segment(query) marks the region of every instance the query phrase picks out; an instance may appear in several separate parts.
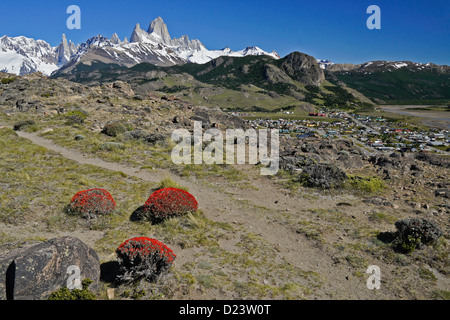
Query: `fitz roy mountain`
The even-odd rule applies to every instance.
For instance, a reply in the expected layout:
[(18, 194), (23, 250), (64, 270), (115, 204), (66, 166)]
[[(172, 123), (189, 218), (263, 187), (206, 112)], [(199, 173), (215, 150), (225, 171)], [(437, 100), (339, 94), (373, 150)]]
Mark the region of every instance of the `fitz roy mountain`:
[(69, 73), (76, 66), (80, 64), (90, 65), (93, 61), (116, 64), (127, 67), (142, 63), (149, 63), (158, 66), (168, 66), (184, 64), (190, 62), (203, 64), (222, 56), (241, 57), (247, 56), (266, 55), (276, 59), (281, 58), (275, 51), (268, 53), (255, 46), (238, 51), (233, 51), (228, 48), (217, 50), (209, 50), (197, 39), (190, 40), (186, 35), (179, 38), (171, 38), (168, 29), (162, 18), (159, 17), (150, 23), (146, 32), (137, 23), (128, 41), (126, 37), (122, 42), (115, 32), (110, 39), (100, 35), (91, 38), (80, 45), (76, 45), (66, 39), (64, 34), (59, 46), (53, 47), (43, 40), (34, 40), (23, 36), (15, 37), (4, 36), (0, 38), (0, 72), (11, 73), (21, 75), (37, 72), (41, 72), (46, 75), (50, 75), (56, 71), (60, 73)]

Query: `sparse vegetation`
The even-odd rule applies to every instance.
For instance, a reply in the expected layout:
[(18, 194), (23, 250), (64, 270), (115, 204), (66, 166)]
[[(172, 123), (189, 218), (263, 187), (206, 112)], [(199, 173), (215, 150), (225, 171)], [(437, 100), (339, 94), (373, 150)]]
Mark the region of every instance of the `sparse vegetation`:
[(172, 188), (180, 189), (185, 191), (188, 192), (189, 190), (188, 188), (181, 185), (170, 178), (166, 178), (160, 181), (158, 186), (157, 189)]
[(84, 279), (81, 284), (82, 284), (82, 289), (68, 289), (66, 286), (50, 294), (48, 300), (97, 300), (96, 295), (89, 290), (89, 286), (93, 281), (90, 279)]

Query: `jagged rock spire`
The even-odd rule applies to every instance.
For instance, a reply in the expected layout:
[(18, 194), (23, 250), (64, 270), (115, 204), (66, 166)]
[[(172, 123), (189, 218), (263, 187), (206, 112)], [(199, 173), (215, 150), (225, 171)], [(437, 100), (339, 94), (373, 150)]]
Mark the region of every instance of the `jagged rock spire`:
[(161, 17), (158, 17), (150, 23), (150, 25), (147, 31), (147, 33), (152, 34), (152, 33), (157, 35), (162, 38), (162, 43), (169, 45), (171, 44), (171, 39), (170, 35), (168, 31), (167, 25), (166, 25)]

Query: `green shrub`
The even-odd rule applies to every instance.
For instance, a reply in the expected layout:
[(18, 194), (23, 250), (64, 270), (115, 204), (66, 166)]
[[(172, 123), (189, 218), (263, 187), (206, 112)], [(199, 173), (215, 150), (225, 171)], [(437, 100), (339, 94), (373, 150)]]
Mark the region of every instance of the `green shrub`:
[(66, 113), (65, 116), (67, 118), (66, 125), (83, 124), (84, 122), (87, 118), (89, 114), (86, 111), (78, 109), (79, 110), (73, 110)]
[(68, 119), (65, 124), (67, 125), (82, 124), (84, 123), (84, 119), (78, 115), (71, 115)]
[(35, 121), (33, 120), (23, 120), (16, 123), (15, 123), (13, 127), (14, 131), (18, 131), (23, 129), (24, 128), (29, 126), (33, 126), (35, 125)]
[(102, 131), (102, 133), (112, 137), (115, 137), (126, 132), (127, 130), (127, 129), (123, 124), (119, 123), (109, 123), (105, 125)]
[(13, 76), (14, 77), (10, 77), (2, 78), (1, 83), (3, 84), (7, 84), (11, 83), (16, 80), (17, 77)]
[(44, 92), (46, 93), (42, 93), (41, 96), (41, 97), (48, 98), (54, 95), (52, 94), (54, 93), (48, 92)]
[(367, 193), (376, 193), (382, 191), (385, 187), (385, 186), (384, 182), (380, 179), (376, 177), (365, 177), (353, 175), (347, 175), (347, 179), (346, 184), (349, 188)]
[(89, 286), (93, 281), (89, 279), (84, 279), (82, 282), (82, 289), (74, 289), (70, 290), (66, 287), (60, 289), (52, 293), (51, 294), (48, 298), (48, 300), (96, 300), (96, 298), (95, 294), (91, 292), (88, 288)]
[(89, 113), (83, 110), (79, 109), (75, 110), (73, 110), (66, 113), (65, 115), (68, 119), (69, 118), (72, 116), (77, 116), (85, 120), (88, 118), (89, 114)]
[(400, 247), (404, 252), (411, 253), (421, 246), (421, 242), (420, 238), (416, 238), (410, 235), (409, 235), (400, 243)]

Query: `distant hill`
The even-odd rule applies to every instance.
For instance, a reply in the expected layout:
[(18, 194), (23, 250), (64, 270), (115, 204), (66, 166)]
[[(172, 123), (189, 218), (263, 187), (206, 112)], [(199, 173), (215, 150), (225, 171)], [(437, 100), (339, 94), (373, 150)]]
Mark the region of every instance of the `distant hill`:
[(192, 63), (163, 67), (147, 63), (138, 64), (130, 68), (113, 64), (108, 64), (100, 62), (93, 62), (88, 65), (78, 64), (68, 73), (57, 72), (53, 77), (63, 77), (73, 81), (94, 85), (120, 80), (130, 83), (134, 91), (140, 94), (156, 91), (170, 94), (174, 94), (198, 104), (210, 106), (217, 106), (228, 109), (251, 110), (298, 109), (306, 111), (315, 110), (315, 106), (326, 106), (346, 108), (367, 108), (369, 100), (353, 90), (334, 85), (326, 81), (324, 72), (314, 57), (298, 52), (294, 52), (278, 60), (266, 55), (254, 55), (242, 57), (222, 56), (203, 64)]
[(328, 66), (325, 70), (326, 79), (335, 84), (342, 83), (355, 90), (360, 92), (373, 101), (378, 104), (438, 104), (450, 102), (450, 67), (445, 65), (437, 65), (430, 63), (424, 64), (407, 61), (396, 62), (378, 61), (374, 61), (358, 65), (345, 64), (335, 64)]

